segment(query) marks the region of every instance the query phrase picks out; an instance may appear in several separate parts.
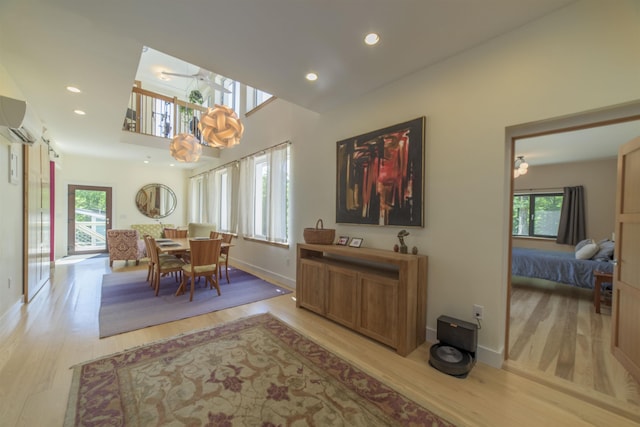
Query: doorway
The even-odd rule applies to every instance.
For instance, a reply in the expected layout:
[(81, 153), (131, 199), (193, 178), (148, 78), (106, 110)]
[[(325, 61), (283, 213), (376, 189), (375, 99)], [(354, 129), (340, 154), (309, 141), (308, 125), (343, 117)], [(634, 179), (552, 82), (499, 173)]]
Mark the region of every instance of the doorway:
[[(506, 128), (507, 169), (510, 177), (509, 193), (507, 198), (509, 205), (507, 218), (512, 219), (513, 199), (515, 178), (513, 176), (513, 160), (519, 153), (516, 149), (518, 141), (530, 138), (596, 128), (640, 120), (640, 100), (629, 103), (544, 121)], [(531, 366), (515, 365), (511, 363), (510, 353), (515, 345), (511, 321), (518, 314), (519, 306), (513, 307), (513, 299), (522, 298), (522, 293), (514, 295), (514, 289), (511, 275), (512, 225), (510, 220), (508, 226), (508, 246), (507, 296), (505, 348), (505, 368), (520, 373), (538, 381), (552, 384), (558, 388), (596, 400), (601, 404), (609, 404), (627, 413), (627, 408), (622, 409), (628, 403), (605, 396), (596, 399), (592, 391), (586, 391), (584, 387), (571, 382), (559, 380), (539, 367), (550, 365), (538, 363)], [(547, 298), (550, 293), (553, 298), (563, 298), (562, 293), (567, 293), (565, 301), (572, 301), (565, 306), (566, 312), (574, 308), (568, 304), (585, 304), (588, 310), (592, 309), (590, 290), (562, 287), (555, 293), (547, 292)], [(607, 328), (607, 336), (610, 337), (610, 321), (607, 326), (596, 322), (610, 319), (610, 314), (608, 319), (583, 317), (579, 319), (583, 326), (594, 328), (600, 325)], [(601, 348), (596, 354), (611, 360), (610, 339), (600, 343)], [(543, 336), (544, 341), (539, 341), (532, 348), (541, 352), (548, 349), (549, 343), (548, 336)], [(583, 336), (575, 340), (577, 352), (586, 350), (588, 339)], [(576, 369), (581, 372), (585, 372), (585, 366), (571, 365), (566, 364), (560, 367), (566, 371)], [(586, 302), (578, 302), (574, 294), (587, 291)], [(550, 319), (549, 312), (537, 312), (536, 315)], [(559, 337), (560, 340), (570, 340), (569, 336), (564, 335)], [(628, 411), (638, 413), (637, 405)], [(558, 365), (566, 359), (552, 361)], [(574, 157), (582, 153), (574, 151)], [(602, 366), (602, 360), (598, 360), (598, 366)], [(622, 377), (616, 377), (615, 382), (620, 381)], [(618, 146), (627, 141), (620, 140)], [(536, 305), (537, 309), (544, 305)], [(549, 303), (544, 307), (551, 307)], [(578, 151), (586, 148), (577, 148)]]
[(68, 238), (67, 251), (68, 255), (103, 253), (107, 253), (106, 236), (106, 231), (111, 228), (112, 218), (112, 187), (105, 187), (74, 185), (69, 185), (68, 190)]

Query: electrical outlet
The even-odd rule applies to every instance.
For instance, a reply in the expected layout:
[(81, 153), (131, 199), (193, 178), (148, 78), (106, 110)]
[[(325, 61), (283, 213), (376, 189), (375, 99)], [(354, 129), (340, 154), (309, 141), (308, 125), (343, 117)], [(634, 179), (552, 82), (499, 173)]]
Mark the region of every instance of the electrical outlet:
[(484, 307), (480, 305), (474, 304), (473, 307), (473, 316), (474, 318), (479, 320), (483, 318), (483, 311)]

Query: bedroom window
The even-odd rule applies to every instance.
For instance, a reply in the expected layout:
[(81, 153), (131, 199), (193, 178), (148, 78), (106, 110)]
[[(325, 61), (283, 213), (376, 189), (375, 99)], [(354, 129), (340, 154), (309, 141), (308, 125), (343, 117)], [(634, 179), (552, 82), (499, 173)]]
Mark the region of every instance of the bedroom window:
[(522, 236), (552, 238), (557, 237), (559, 222), (563, 199), (563, 193), (532, 193), (528, 194), (514, 194), (513, 204), (512, 232), (513, 236)]

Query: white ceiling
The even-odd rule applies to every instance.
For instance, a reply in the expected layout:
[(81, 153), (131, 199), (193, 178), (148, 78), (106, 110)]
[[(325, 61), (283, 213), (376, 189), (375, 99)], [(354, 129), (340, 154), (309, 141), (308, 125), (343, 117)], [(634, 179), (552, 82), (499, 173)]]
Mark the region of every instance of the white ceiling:
[(515, 156), (524, 156), (527, 162), (532, 166), (559, 163), (587, 161), (593, 159), (612, 158), (617, 156), (619, 146), (640, 135), (640, 120), (559, 133), (537, 137), (518, 139), (515, 144)]
[[(138, 159), (148, 156), (163, 161), (171, 161), (166, 149), (156, 150), (124, 142), (121, 126), (144, 45), (273, 94), (278, 97), (314, 111), (323, 112), (530, 22), (569, 4), (575, 0), (268, 0), (234, 0), (218, 1), (196, 0), (110, 0), (101, 2), (81, 0), (0, 0), (0, 61), (44, 123), (50, 137), (62, 153)], [(362, 40), (368, 31), (377, 31), (382, 38), (376, 47), (365, 46)], [(311, 84), (303, 78), (308, 71), (318, 72), (319, 80)], [(67, 85), (76, 85), (84, 91), (76, 96), (64, 90)], [(79, 117), (71, 112), (78, 108), (87, 111), (87, 116)]]

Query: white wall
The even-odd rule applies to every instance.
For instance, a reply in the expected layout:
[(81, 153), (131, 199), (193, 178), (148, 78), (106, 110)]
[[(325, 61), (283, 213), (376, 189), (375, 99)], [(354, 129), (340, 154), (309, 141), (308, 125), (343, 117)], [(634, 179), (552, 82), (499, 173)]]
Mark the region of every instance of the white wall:
[(67, 190), (69, 185), (83, 185), (112, 187), (112, 205), (113, 219), (112, 228), (129, 228), (131, 224), (146, 223), (158, 223), (153, 219), (149, 218), (140, 213), (135, 204), (135, 197), (139, 189), (147, 184), (154, 183), (164, 184), (171, 188), (176, 194), (178, 205), (175, 211), (167, 217), (161, 219), (162, 223), (183, 226), (187, 225), (186, 198), (187, 191), (186, 182), (186, 172), (180, 169), (147, 165), (140, 162), (127, 162), (105, 159), (64, 155), (60, 163), (60, 167), (56, 168), (55, 251), (55, 258), (59, 259), (67, 254)]
[[(244, 151), (269, 131), (272, 138), (263, 137), (264, 147), (290, 138), (293, 142), (292, 242), (301, 242), (303, 229), (322, 217), (326, 228), (337, 228), (337, 234), (364, 237), (364, 246), (390, 249), (396, 241), (397, 228), (335, 224), (335, 169), (336, 141), (422, 116), (427, 116), (425, 156), (425, 228), (412, 228), (406, 242), (429, 256), (427, 321), (429, 332), (433, 334), (438, 316), (444, 314), (471, 321), (472, 304), (484, 305), (484, 322), (479, 337), (479, 359), (494, 365), (502, 363), (506, 321), (507, 255), (510, 227), (508, 215), (510, 168), (505, 142), (505, 127), (589, 110), (640, 99), (640, 58), (637, 48), (640, 44), (639, 2), (635, 0), (608, 2), (585, 0), (574, 4), (516, 31), (442, 62), (368, 95), (350, 104), (302, 121), (308, 127), (289, 132), (285, 128), (298, 123), (289, 118), (264, 121), (264, 128), (247, 120), (248, 134), (240, 145)], [(264, 245), (252, 244), (233, 249), (242, 261), (272, 270), (293, 280), (295, 274), (276, 256), (264, 257)], [(243, 155), (234, 149), (224, 153), (223, 163)], [(292, 261), (294, 253), (267, 248), (268, 253), (280, 253)], [(271, 105), (255, 115), (267, 114)], [(291, 107), (292, 117), (301, 109)]]
[[(0, 199), (2, 203), (0, 210), (0, 248), (0, 317), (13, 305), (22, 299), (23, 271), (22, 257), (23, 253), (22, 236), (23, 212), (23, 157), (22, 146), (10, 140), (5, 134), (6, 129), (2, 128), (0, 132)], [(4, 68), (0, 64), (0, 95), (24, 100), (24, 97)], [(9, 151), (12, 144), (16, 145), (19, 157), (18, 161), (19, 183), (14, 185), (9, 182)]]
[[(244, 119), (245, 132), (240, 144), (230, 149), (222, 150), (219, 158), (205, 164), (193, 171), (192, 176), (285, 141), (291, 141), (291, 173), (292, 177), (290, 185), (292, 198), (289, 227), (292, 244), (289, 248), (285, 248), (251, 241), (245, 241), (241, 238), (234, 240), (234, 246), (231, 250), (230, 257), (235, 265), (249, 267), (292, 287), (295, 287), (296, 242), (303, 241), (296, 231), (306, 227), (314, 226), (320, 211), (311, 218), (300, 218), (296, 212), (298, 204), (296, 199), (299, 192), (322, 192), (322, 198), (332, 193), (336, 183), (333, 174), (329, 177), (324, 176), (322, 182), (313, 178), (326, 174), (316, 172), (316, 168), (322, 169), (333, 168), (333, 164), (308, 163), (309, 143), (319, 131), (316, 128), (319, 115), (282, 100), (277, 99), (264, 108)], [(335, 151), (335, 141), (325, 140), (323, 145)], [(323, 217), (325, 223), (334, 221), (335, 213)]]
[[(640, 42), (639, 1), (600, 2), (588, 0), (576, 3), (545, 18), (384, 88), (350, 105), (322, 116), (319, 129), (325, 130), (311, 146), (317, 148), (308, 154), (314, 163), (334, 164), (334, 149), (322, 149), (320, 141), (334, 141), (422, 115), (427, 116), (425, 197), (426, 225), (424, 229), (412, 229), (407, 245), (416, 245), (429, 256), (428, 327), (433, 330), (438, 316), (444, 314), (470, 320), (473, 303), (484, 305), (484, 323), (479, 335), (480, 355), (486, 359), (503, 351), (505, 330), (507, 251), (510, 227), (507, 218), (509, 202), (505, 189), (508, 185), (510, 170), (505, 158), (505, 127), (602, 107), (640, 98), (640, 56), (637, 49)], [(340, 227), (339, 234), (364, 234), (366, 245), (389, 248), (396, 230), (358, 227)], [(309, 198), (296, 193), (297, 216), (313, 217)], [(328, 197), (314, 205), (325, 206), (325, 217), (330, 217), (334, 202)], [(336, 172), (330, 168), (320, 180)]]

